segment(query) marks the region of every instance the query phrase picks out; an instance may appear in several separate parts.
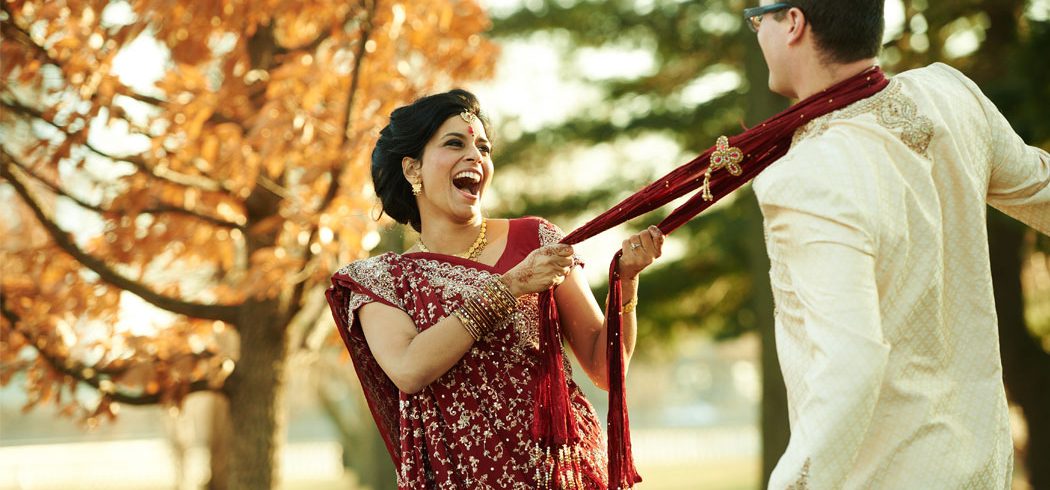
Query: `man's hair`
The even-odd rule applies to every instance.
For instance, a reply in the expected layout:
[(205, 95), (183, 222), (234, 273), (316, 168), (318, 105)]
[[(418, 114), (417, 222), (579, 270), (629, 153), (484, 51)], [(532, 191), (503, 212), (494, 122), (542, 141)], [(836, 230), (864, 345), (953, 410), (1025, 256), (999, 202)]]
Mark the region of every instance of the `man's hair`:
[[(812, 29), (819, 47), (829, 62), (846, 63), (877, 56), (881, 47), (884, 27), (884, 0), (791, 0), (787, 2), (801, 10)], [(782, 19), (785, 10), (775, 14)]]

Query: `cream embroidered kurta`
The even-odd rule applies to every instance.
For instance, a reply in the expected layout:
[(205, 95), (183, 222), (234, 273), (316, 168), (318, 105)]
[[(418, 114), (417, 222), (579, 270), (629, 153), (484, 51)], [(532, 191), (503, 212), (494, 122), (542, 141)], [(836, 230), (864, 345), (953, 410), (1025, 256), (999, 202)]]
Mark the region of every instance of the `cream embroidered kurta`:
[(881, 93), (816, 120), (797, 131), (790, 152), (755, 179), (754, 188), (762, 208), (776, 309), (776, 342), (789, 397), (790, 443), (771, 477), (770, 489), (1007, 489), (1010, 485), (1013, 452), (1001, 367), (985, 225), (987, 202), (1044, 233), (1050, 232), (1050, 154), (1025, 144), (975, 84), (947, 65), (937, 64), (897, 75)]

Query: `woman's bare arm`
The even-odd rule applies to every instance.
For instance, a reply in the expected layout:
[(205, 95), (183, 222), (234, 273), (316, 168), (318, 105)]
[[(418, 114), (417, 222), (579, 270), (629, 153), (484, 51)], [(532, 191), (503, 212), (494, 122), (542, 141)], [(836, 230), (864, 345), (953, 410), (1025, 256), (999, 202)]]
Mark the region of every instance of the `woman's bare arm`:
[(453, 367), (473, 345), (474, 340), (456, 315), (450, 315), (424, 331), (418, 333), (411, 317), (402, 310), (380, 303), (370, 303), (360, 308), (359, 315), (362, 328), (366, 341), (380, 367), (400, 390), (409, 394), (417, 393)]
[[(577, 267), (568, 276), (565, 282), (554, 291), (564, 332), (577, 359), (594, 384), (600, 389), (607, 390), (609, 382), (608, 377), (606, 346), (608, 342), (606, 321), (581, 270)], [(623, 256), (620, 263), (622, 296), (624, 304), (637, 297), (639, 273), (661, 255), (664, 236), (654, 226), (623, 241)], [(634, 310), (622, 315), (622, 335), (625, 357), (625, 372), (629, 364), (636, 344), (637, 320)], [(637, 243), (639, 247), (632, 247), (631, 243)]]

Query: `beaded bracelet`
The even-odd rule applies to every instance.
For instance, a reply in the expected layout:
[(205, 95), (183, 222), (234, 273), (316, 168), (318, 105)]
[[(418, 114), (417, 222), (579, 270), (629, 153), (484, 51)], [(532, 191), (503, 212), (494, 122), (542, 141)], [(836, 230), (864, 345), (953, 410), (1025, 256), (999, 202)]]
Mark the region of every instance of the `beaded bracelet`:
[(639, 297), (635, 296), (627, 303), (622, 306), (622, 313), (625, 314), (631, 313), (635, 310), (638, 303), (638, 298)]
[(517, 301), (503, 282), (497, 277), (485, 283), (480, 293), (464, 301), (460, 308), (453, 312), (460, 320), (466, 330), (475, 341), (479, 340), (493, 328), (498, 325), (504, 320), (516, 309)]

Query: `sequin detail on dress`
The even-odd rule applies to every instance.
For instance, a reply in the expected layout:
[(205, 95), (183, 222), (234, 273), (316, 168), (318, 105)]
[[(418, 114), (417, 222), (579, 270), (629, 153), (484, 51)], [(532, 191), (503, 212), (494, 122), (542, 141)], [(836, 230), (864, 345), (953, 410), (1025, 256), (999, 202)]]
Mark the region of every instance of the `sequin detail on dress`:
[[(454, 260), (442, 260), (426, 255), (388, 253), (353, 263), (337, 273), (340, 295), (339, 310), (346, 315), (344, 338), (363, 384), (381, 432), (388, 434), (397, 468), (398, 488), (476, 489), (485, 490), (533, 490), (542, 487), (544, 448), (532, 438), (533, 404), (532, 381), (539, 366), (538, 345), (538, 306), (536, 293), (519, 298), (517, 312), (474, 344), (455, 366), (417, 394), (399, 393), (375, 362), (354, 315), (356, 309), (371, 301), (385, 302), (405, 312), (422, 332), (437, 323), (494, 276), (495, 271)], [(566, 356), (565, 376), (569, 381), (570, 404), (583, 438), (571, 454), (575, 466), (570, 480), (548, 481), (548, 486), (597, 490), (608, 486), (606, 444), (596, 412), (574, 381)], [(537, 234), (520, 237), (535, 248), (542, 240), (556, 241), (562, 238), (554, 228), (541, 224)]]

